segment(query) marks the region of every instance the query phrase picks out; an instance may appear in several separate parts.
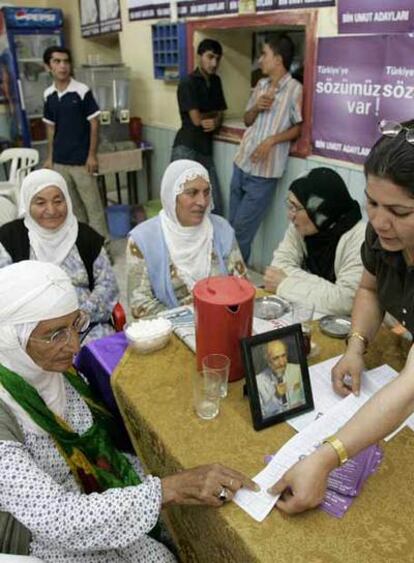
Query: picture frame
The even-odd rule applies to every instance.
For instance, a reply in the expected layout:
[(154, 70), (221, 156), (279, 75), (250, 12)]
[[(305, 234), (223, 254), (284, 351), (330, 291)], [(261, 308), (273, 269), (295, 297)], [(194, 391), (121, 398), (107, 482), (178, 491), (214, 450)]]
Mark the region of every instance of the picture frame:
[(258, 431), (313, 409), (314, 405), (304, 344), (303, 334), (300, 323), (242, 339), (241, 344), (243, 361), (245, 366), (247, 392), (249, 401), (254, 429)]

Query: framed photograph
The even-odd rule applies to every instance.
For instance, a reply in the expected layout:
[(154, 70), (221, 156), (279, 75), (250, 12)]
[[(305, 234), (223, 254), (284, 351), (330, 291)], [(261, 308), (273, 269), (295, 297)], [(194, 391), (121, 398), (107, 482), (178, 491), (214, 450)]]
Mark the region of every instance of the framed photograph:
[(304, 341), (300, 323), (244, 339), (241, 342), (246, 374), (246, 383), (253, 423), (255, 430), (260, 430), (314, 408), (313, 400), (306, 357), (304, 351)]

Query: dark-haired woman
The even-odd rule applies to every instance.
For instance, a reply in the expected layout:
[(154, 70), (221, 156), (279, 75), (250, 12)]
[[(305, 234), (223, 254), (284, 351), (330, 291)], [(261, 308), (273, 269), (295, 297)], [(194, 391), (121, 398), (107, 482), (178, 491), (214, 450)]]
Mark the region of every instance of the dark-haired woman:
[[(364, 270), (353, 307), (352, 326), (346, 353), (333, 369), (333, 382), (335, 390), (343, 396), (352, 391), (347, 386), (345, 376), (351, 376), (353, 393), (359, 393), (361, 375), (364, 365), (363, 354), (377, 332), (386, 311), (396, 317), (410, 332), (414, 333), (414, 285), (412, 281), (414, 261), (414, 121), (406, 124), (382, 122), (380, 126), (383, 136), (373, 147), (365, 163), (367, 207), (369, 223), (362, 251)], [(331, 470), (370, 445), (385, 437), (400, 425), (414, 410), (414, 350), (412, 347), (405, 365), (400, 375), (369, 400), (351, 420), (313, 454), (292, 467), (270, 491), (283, 494), (277, 506), (286, 513), (296, 513), (318, 505), (324, 497), (327, 478)]]
[(290, 301), (312, 303), (317, 311), (327, 314), (349, 314), (362, 273), (362, 265), (360, 249), (364, 239), (365, 225), (361, 220), (361, 212), (358, 202), (352, 199), (342, 178), (330, 168), (317, 168), (296, 180), (291, 184), (286, 202), (291, 223), (283, 240), (275, 251), (271, 265), (267, 268), (264, 279), (266, 289)]
[(353, 307), (351, 336), (348, 343), (347, 351), (333, 371), (333, 383), (335, 391), (344, 396), (349, 394), (351, 390), (344, 382), (350, 375), (352, 379), (352, 391), (359, 392), (361, 375), (364, 367), (363, 355), (368, 345), (374, 338), (382, 322), (386, 311), (395, 318), (410, 332), (414, 335), (414, 285), (413, 281), (414, 251), (414, 122), (404, 125), (393, 122), (381, 122), (380, 129), (383, 135), (372, 149), (365, 163), (367, 210), (369, 221), (366, 231), (365, 241), (361, 251), (364, 269)]

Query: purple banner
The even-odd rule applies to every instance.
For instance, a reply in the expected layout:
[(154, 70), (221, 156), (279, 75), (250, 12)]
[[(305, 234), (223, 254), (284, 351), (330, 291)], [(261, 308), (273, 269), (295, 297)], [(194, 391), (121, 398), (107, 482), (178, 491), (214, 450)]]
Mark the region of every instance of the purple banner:
[(383, 36), (328, 38), (320, 39), (318, 49), (318, 58), (314, 99), (312, 138), (314, 154), (358, 163), (362, 163), (379, 134), (377, 130), (378, 122), (382, 119), (401, 121), (412, 119), (414, 111), (414, 59), (412, 55), (414, 47), (414, 37), (407, 35)]
[(389, 120), (404, 121), (414, 119), (414, 37), (410, 36), (406, 36), (396, 35), (387, 37), (387, 46), (385, 64), (383, 70), (383, 76), (382, 80), (383, 84), (380, 106), (380, 118)]
[(414, 4), (413, 0), (338, 0), (338, 32), (350, 34), (360, 33), (364, 34), (371, 33), (402, 33), (414, 31)]

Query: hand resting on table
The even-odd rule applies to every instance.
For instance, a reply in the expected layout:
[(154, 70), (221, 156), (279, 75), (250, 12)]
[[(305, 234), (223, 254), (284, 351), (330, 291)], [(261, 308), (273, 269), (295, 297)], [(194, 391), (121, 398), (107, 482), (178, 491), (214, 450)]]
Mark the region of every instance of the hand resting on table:
[(218, 464), (209, 464), (180, 472), (162, 479), (162, 502), (163, 506), (174, 504), (181, 504), (204, 505), (218, 507), (222, 506), (224, 501), (218, 498), (223, 487), (228, 490), (227, 500), (231, 500), (236, 492), (241, 488), (245, 487), (255, 491), (259, 491), (259, 486), (250, 479), (237, 471)]

